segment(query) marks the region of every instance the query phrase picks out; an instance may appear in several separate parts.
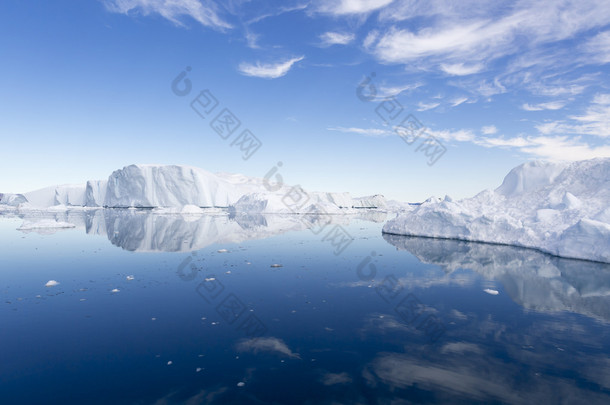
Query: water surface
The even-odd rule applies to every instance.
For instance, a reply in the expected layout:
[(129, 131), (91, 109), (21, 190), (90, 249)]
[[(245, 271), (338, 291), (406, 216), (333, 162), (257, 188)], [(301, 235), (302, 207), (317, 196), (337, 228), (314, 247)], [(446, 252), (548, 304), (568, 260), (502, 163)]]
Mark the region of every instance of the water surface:
[[(520, 403), (608, 403), (610, 399), (610, 265), (552, 257), (530, 249), (381, 234), (385, 214), (364, 211), (359, 215), (326, 219), (291, 216), (159, 215), (143, 210), (96, 210), (53, 214), (28, 214), (75, 223), (76, 229), (18, 231), (24, 216), (0, 216), (0, 321), (0, 401), (7, 404), (86, 404), (270, 403), (281, 404)], [(58, 280), (59, 286), (45, 287), (48, 280)]]

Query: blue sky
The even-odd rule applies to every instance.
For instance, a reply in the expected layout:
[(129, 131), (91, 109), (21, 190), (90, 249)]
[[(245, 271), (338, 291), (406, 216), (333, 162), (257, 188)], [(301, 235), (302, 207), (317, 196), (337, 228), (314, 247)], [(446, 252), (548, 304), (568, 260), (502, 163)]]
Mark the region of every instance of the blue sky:
[[(236, 172), (261, 177), (281, 160), (283, 180), (309, 190), (348, 191), (355, 195), (379, 193), (395, 199), (418, 201), (431, 195), (465, 197), (498, 185), (510, 168), (530, 159), (571, 160), (610, 156), (610, 1), (552, 1), (342, 0), (318, 1), (90, 0), (37, 1), (7, 0), (0, 3), (0, 112), (0, 192), (23, 192), (49, 185), (106, 178), (112, 171), (132, 163), (188, 164), (212, 171)], [(209, 126), (215, 115), (227, 107), (242, 124), (228, 140), (223, 139)], [(247, 161), (232, 141), (246, 128), (263, 143)], [(203, 119), (191, 108), (191, 103), (205, 88), (218, 100), (218, 108)], [(400, 137), (402, 119), (410, 115), (425, 128), (416, 139)], [(172, 92), (172, 81), (187, 68), (192, 91), (181, 97)], [(381, 113), (399, 105), (403, 108), (395, 119)]]

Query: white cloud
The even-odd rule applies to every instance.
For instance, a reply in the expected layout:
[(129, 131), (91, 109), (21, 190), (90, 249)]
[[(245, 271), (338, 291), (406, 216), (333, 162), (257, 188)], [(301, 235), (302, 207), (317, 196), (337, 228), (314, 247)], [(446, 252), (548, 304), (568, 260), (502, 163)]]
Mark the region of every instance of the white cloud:
[(318, 10), (319, 12), (337, 15), (364, 14), (377, 10), (390, 4), (393, 0), (323, 0), (319, 2)]
[(246, 42), (249, 48), (254, 49), (259, 49), (260, 47), (258, 44), (259, 35), (254, 33), (250, 31), (247, 31), (245, 35)]
[(253, 64), (243, 62), (239, 66), (239, 71), (243, 74), (247, 76), (272, 79), (281, 77), (287, 74), (294, 64), (304, 59), (304, 55), (300, 57), (295, 57), (283, 62), (263, 64), (259, 63)]
[(222, 19), (218, 14), (218, 9), (215, 3), (208, 1), (203, 2), (196, 0), (106, 0), (104, 3), (109, 11), (125, 14), (129, 14), (133, 12), (139, 12), (143, 15), (158, 14), (170, 21), (178, 25), (183, 25), (179, 17), (189, 16), (204, 26), (220, 29), (224, 29), (233, 28), (230, 24)]
[(323, 46), (342, 45), (346, 45), (350, 43), (355, 39), (355, 35), (351, 33), (327, 32), (319, 36)]
[(481, 133), (485, 135), (492, 135), (497, 133), (498, 132), (497, 128), (493, 125), (489, 125), (491, 126), (485, 126), (481, 128)]
[(605, 31), (588, 40), (585, 44), (584, 47), (586, 54), (584, 62), (590, 61), (601, 64), (610, 63), (610, 31)]
[(610, 146), (597, 146), (571, 139), (566, 136), (543, 136), (504, 138), (477, 138), (474, 143), (480, 146), (491, 148), (495, 147), (506, 148), (513, 148), (537, 158), (553, 161), (572, 161), (588, 159), (599, 157), (610, 157)]
[(365, 128), (347, 127), (349, 128), (343, 127), (332, 127), (326, 129), (333, 131), (337, 131), (345, 133), (352, 133), (372, 137), (383, 137), (395, 135), (395, 132), (387, 130), (376, 128)]
[[(485, 2), (481, 0), (462, 1), (434, 0), (423, 2), (404, 0), (396, 2), (381, 12), (379, 17), (383, 21), (402, 21), (420, 17), (435, 17), (419, 19), (424, 25), (409, 24), (409, 28), (398, 28), (394, 24), (370, 43), (370, 50), (381, 62), (388, 63), (404, 64), (412, 68), (428, 71), (437, 69), (450, 74), (464, 75), (478, 73), (498, 59), (510, 56), (517, 58), (524, 54), (537, 55), (535, 59), (544, 61), (545, 66), (554, 67), (574, 63), (574, 58), (566, 58), (567, 51), (558, 52), (543, 46), (565, 40), (587, 31), (607, 25), (610, 21), (610, 2), (603, 0), (570, 0), (534, 2), (526, 0), (519, 0), (515, 2)], [(610, 42), (610, 38), (601, 34), (589, 43), (589, 52), (604, 51)], [(538, 69), (537, 75), (544, 75), (544, 70), (524, 57), (513, 69)], [(503, 62), (505, 73), (508, 65)]]
[(551, 121), (536, 125), (535, 128), (543, 135), (565, 135), (569, 134), (582, 135), (590, 135), (600, 137), (610, 137), (610, 94), (598, 94), (593, 99), (582, 115), (572, 115), (566, 120)]
[(468, 130), (461, 129), (462, 130), (428, 130), (425, 132), (431, 135), (438, 139), (449, 142), (453, 141), (466, 142), (471, 142), (475, 140), (475, 136), (472, 131)]
[(467, 101), (468, 101), (468, 98), (466, 97), (460, 97), (462, 98), (457, 98), (451, 101), (451, 106), (454, 107), (458, 106), (462, 104)]
[(419, 102), (418, 105), (417, 111), (425, 111), (433, 109), (439, 106), (441, 104), (439, 103), (429, 103)]
[(450, 75), (459, 76), (463, 76), (478, 73), (483, 69), (484, 65), (479, 63), (468, 66), (465, 66), (464, 63), (457, 63), (453, 64), (441, 64), (440, 66), (441, 70)]
[(379, 31), (375, 30), (373, 30), (368, 33), (363, 42), (363, 47), (368, 50), (375, 42), (379, 36)]
[(288, 346), (280, 339), (272, 337), (265, 338), (260, 338), (240, 341), (237, 345), (237, 350), (242, 351), (250, 351), (254, 353), (263, 352), (270, 352), (280, 354), (291, 358), (300, 359), (299, 354), (292, 352)]
[(597, 157), (610, 157), (610, 146), (594, 146), (584, 143), (579, 143), (567, 137), (536, 137), (527, 139), (531, 144), (521, 147), (522, 151), (548, 160), (559, 161), (572, 161), (596, 158)]
[(409, 84), (396, 86), (379, 86), (377, 94), (378, 98), (384, 99), (388, 97), (398, 96), (400, 94), (404, 92), (410, 92), (424, 85), (421, 81)]
[(565, 102), (554, 101), (556, 102), (549, 102), (536, 104), (532, 104), (532, 105), (528, 103), (523, 104), (521, 108), (526, 111), (534, 111), (553, 110), (557, 110), (561, 109), (565, 106)]

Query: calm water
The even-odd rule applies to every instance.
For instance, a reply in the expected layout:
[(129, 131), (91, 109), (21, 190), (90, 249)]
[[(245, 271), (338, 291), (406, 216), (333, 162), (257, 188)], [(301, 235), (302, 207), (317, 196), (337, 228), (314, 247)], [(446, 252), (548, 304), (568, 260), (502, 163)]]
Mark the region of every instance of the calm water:
[[(265, 216), (231, 217), (224, 215), (183, 217), (128, 210), (102, 210), (51, 216), (77, 225), (75, 229), (18, 231), (23, 218), (0, 216), (0, 403), (5, 404), (251, 404), (554, 403), (610, 403), (610, 265), (555, 258), (532, 250), (490, 245), (381, 235), (384, 214), (336, 217), (328, 225), (315, 218)], [(58, 280), (59, 286), (45, 287), (48, 280)]]

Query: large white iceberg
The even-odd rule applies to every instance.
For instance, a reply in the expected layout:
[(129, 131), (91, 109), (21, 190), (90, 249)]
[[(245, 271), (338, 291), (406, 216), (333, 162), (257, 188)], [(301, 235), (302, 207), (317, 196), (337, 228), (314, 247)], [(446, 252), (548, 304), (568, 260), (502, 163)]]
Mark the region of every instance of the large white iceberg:
[[(354, 198), (348, 193), (313, 192), (308, 193), (298, 188), (282, 184), (268, 184), (264, 179), (245, 176), (240, 174), (212, 173), (196, 167), (180, 165), (151, 165), (133, 164), (113, 172), (107, 180), (90, 180), (84, 184), (53, 186), (19, 195), (7, 194), (0, 195), (0, 204), (24, 209), (64, 210), (72, 207), (147, 208), (166, 208), (181, 213), (187, 206), (230, 208), (237, 212), (276, 213), (299, 213), (315, 211), (323, 211), (331, 213), (349, 212), (354, 208), (385, 208), (385, 199), (381, 196)], [(310, 201), (303, 207), (297, 204), (287, 205), (296, 192), (302, 192)]]
[(471, 198), (455, 201), (448, 197), (441, 201), (430, 200), (409, 212), (399, 214), (395, 219), (388, 221), (383, 229), (383, 233), (456, 239), (505, 244), (535, 248), (559, 256), (605, 262), (610, 262), (610, 159), (606, 158), (560, 164), (539, 162), (530, 162), (514, 168), (505, 178), (501, 186), (494, 190), (486, 190)]

